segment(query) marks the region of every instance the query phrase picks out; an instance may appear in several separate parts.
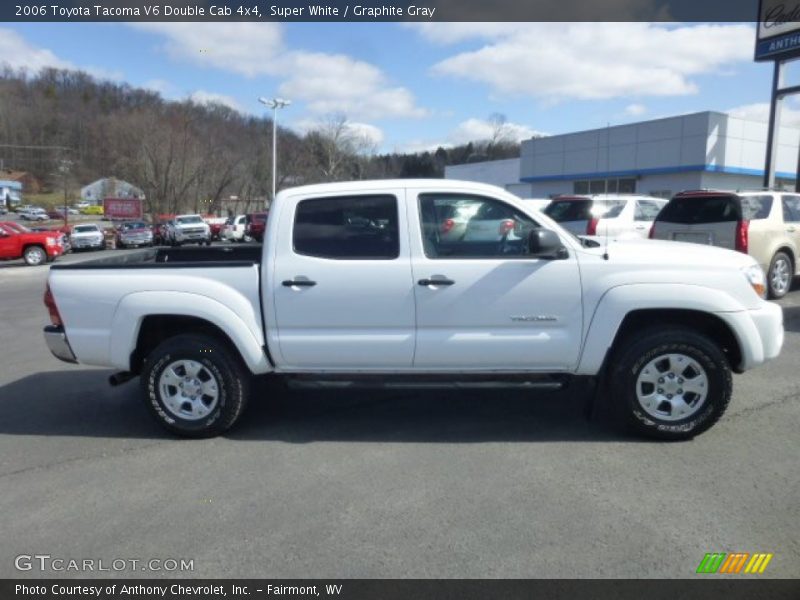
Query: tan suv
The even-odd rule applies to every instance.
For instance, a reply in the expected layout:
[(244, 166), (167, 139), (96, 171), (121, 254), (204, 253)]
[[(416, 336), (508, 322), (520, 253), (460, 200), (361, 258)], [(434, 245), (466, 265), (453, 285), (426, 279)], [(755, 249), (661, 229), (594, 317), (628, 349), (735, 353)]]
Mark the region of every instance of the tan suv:
[(737, 192), (704, 190), (678, 193), (657, 216), (649, 235), (654, 239), (671, 240), (714, 245), (747, 253), (755, 258), (766, 273), (769, 298), (782, 298), (790, 289), (793, 277), (798, 274), (798, 257), (800, 253), (800, 194), (767, 191)]

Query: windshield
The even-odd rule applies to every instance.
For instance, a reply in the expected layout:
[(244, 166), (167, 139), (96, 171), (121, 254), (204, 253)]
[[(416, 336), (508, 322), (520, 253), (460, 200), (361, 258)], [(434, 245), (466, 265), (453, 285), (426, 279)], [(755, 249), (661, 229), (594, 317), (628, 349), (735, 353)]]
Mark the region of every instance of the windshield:
[(618, 217), (620, 215), (626, 204), (626, 200), (594, 200), (591, 210), (592, 217), (600, 219), (610, 219)]
[(122, 225), (123, 229), (127, 230), (132, 229), (139, 229), (146, 228), (147, 224), (143, 222), (132, 222), (128, 223), (125, 223)]
[(19, 223), (8, 223), (4, 224), (6, 228), (11, 230), (15, 230), (19, 232), (30, 233), (32, 230), (25, 226)]
[(97, 226), (91, 225), (82, 225), (80, 226), (75, 226), (73, 231), (76, 233), (83, 233), (98, 232), (99, 230)]
[(188, 216), (186, 217), (180, 217), (176, 218), (177, 223), (182, 224), (199, 224), (203, 223), (202, 217), (196, 216)]

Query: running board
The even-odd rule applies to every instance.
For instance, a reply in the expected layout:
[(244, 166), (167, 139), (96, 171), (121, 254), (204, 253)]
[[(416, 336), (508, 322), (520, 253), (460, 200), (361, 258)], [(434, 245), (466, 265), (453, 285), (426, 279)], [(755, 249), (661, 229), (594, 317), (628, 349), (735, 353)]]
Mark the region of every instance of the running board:
[(462, 374), (438, 375), (389, 376), (385, 375), (289, 375), (285, 380), (290, 388), (299, 389), (475, 389), (512, 389), (546, 391), (562, 390), (568, 387), (569, 377), (560, 375), (533, 376), (529, 374), (524, 376), (510, 375), (506, 377), (494, 375), (471, 376)]

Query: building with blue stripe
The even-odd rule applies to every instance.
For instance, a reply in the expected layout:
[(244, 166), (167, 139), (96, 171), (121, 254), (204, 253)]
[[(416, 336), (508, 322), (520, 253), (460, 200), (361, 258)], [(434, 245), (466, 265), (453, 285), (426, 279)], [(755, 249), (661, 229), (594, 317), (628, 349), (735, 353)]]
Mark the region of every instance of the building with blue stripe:
[[(636, 193), (668, 197), (681, 190), (708, 188), (731, 189), (757, 189), (762, 186), (768, 126), (766, 122), (745, 119), (718, 112), (706, 111), (697, 113), (527, 140), (522, 141), (520, 159), (467, 164), (447, 167), (445, 177), (453, 179), (464, 179), (500, 185), (521, 197), (542, 198), (560, 194), (621, 193)], [(793, 188), (797, 170), (800, 129), (781, 127), (776, 166), (777, 186)]]

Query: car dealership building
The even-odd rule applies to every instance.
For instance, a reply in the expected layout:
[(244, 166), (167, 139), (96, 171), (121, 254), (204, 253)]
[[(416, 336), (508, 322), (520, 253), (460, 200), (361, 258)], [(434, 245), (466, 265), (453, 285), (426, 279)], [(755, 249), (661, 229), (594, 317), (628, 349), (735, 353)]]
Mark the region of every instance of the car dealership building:
[[(496, 184), (523, 198), (544, 198), (560, 194), (636, 193), (668, 197), (681, 190), (706, 188), (729, 189), (757, 189), (762, 188), (768, 126), (766, 122), (745, 119), (718, 112), (707, 111), (697, 113), (573, 133), (523, 140), (520, 159), (479, 162), (446, 167), (445, 177)], [(776, 162), (776, 186), (793, 188), (797, 172), (800, 129), (781, 127)]]

